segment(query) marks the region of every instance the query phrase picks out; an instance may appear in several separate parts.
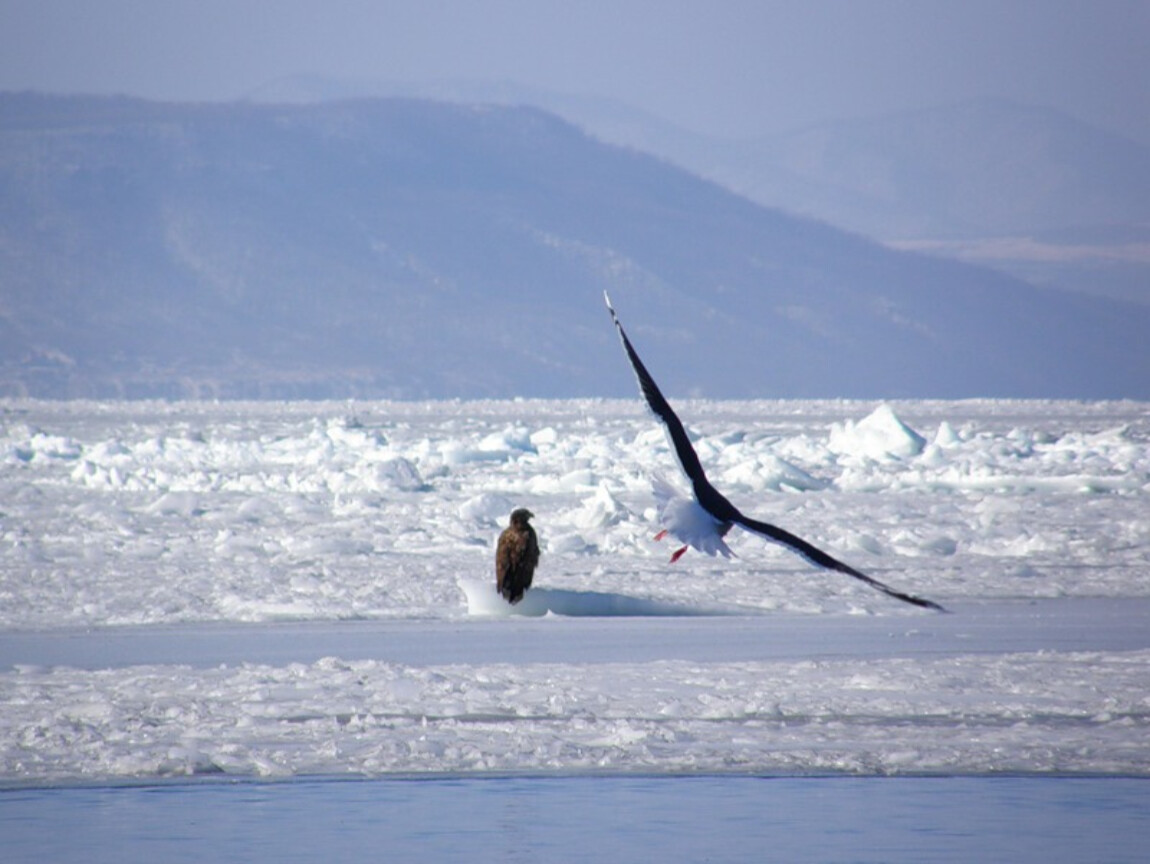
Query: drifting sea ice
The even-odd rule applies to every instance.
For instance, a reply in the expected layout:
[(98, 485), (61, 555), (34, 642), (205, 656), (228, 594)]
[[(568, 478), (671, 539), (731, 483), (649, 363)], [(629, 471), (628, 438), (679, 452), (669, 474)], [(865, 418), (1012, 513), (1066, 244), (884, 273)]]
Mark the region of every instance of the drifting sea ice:
[[(1060, 772), (1148, 774), (1150, 645), (1008, 648), (1004, 642), (931, 652), (933, 619), (840, 575), (822, 571), (753, 535), (732, 533), (733, 562), (691, 553), (673, 566), (655, 534), (651, 472), (674, 476), (674, 460), (656, 423), (636, 402), (551, 402), (201, 404), (4, 402), (0, 444), (0, 633), (65, 643), (80, 632), (163, 635), (177, 658), (157, 665), (144, 655), (93, 668), (82, 657), (46, 664), (0, 656), (0, 781), (187, 774), (273, 775), (544, 771), (949, 773)], [(959, 617), (1024, 603), (1116, 598), (1138, 613), (1150, 592), (1150, 408), (1140, 403), (987, 402), (905, 403), (687, 401), (677, 405), (712, 480), (749, 514), (785, 527), (885, 582), (958, 609)], [(325, 622), (332, 640), (357, 621), (420, 630), (449, 646), (465, 632), (485, 648), (473, 659), (316, 656), (292, 662), (258, 662), (260, 640), (282, 638), (275, 622)], [(494, 602), (493, 542), (514, 505), (532, 508), (544, 552), (532, 595), (515, 611)], [(766, 638), (807, 620), (827, 628), (801, 632), (789, 656), (687, 651), (683, 639), (722, 644), (741, 625)], [(221, 666), (179, 659), (179, 627), (201, 634), (223, 624), (256, 625)], [(588, 621), (602, 615), (678, 616), (659, 629), (628, 627), (631, 643), (609, 659), (595, 658)], [(836, 638), (834, 656), (820, 658), (828, 634), (862, 617), (902, 635), (896, 650), (853, 658), (850, 638)], [(508, 612), (545, 615), (515, 641), (519, 654), (497, 656), (512, 630)], [(915, 630), (926, 634), (920, 647), (906, 647)], [(561, 644), (549, 663), (534, 659)]]

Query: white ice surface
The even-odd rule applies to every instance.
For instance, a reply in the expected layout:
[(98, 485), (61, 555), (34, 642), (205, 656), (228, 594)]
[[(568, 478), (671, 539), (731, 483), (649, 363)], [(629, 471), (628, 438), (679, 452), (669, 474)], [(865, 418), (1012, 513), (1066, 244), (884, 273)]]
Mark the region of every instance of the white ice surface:
[[(945, 617), (908, 607), (747, 534), (729, 534), (733, 561), (691, 554), (670, 566), (670, 546), (657, 543), (649, 474), (676, 470), (660, 428), (637, 403), (590, 400), (558, 402), (198, 404), (2, 402), (0, 420), (0, 782), (10, 784), (202, 774), (275, 776), (482, 772), (1150, 773), (1150, 626), (1150, 407), (1142, 403), (987, 402), (676, 402), (713, 482), (750, 515), (781, 525), (892, 585), (955, 608)], [(543, 553), (535, 587), (516, 609), (501, 604), (492, 585), (493, 541), (514, 505), (535, 511)], [(788, 651), (770, 651), (771, 633), (788, 636)], [(226, 649), (201, 663), (214, 636)], [(291, 658), (292, 632), (309, 650)]]

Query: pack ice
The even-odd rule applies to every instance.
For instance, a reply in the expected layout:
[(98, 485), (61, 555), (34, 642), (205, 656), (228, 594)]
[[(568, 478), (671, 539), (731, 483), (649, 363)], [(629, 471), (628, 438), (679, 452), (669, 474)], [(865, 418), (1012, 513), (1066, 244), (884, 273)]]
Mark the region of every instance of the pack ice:
[[(690, 553), (673, 566), (657, 532), (650, 473), (676, 474), (659, 425), (634, 401), (597, 400), (399, 403), (133, 403), (6, 400), (0, 406), (0, 781), (8, 785), (184, 776), (357, 776), (464, 772), (1029, 773), (1150, 774), (1150, 454), (1150, 407), (1142, 403), (1001, 402), (675, 402), (711, 478), (744, 512), (797, 533), (860, 569), (955, 610), (945, 616), (910, 608), (749, 535), (730, 535), (733, 561)], [(494, 593), (493, 543), (516, 505), (533, 510), (543, 553), (532, 591), (513, 609)]]

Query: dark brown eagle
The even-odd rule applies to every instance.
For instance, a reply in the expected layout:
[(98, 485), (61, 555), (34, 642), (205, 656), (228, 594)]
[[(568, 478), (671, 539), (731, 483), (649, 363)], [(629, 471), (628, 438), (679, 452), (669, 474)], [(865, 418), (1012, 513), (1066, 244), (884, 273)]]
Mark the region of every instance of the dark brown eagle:
[(524, 508), (518, 508), (511, 513), (509, 526), (502, 532), (498, 540), (496, 558), (497, 591), (512, 604), (519, 602), (532, 583), (533, 575), (539, 560), (540, 552), (535, 531), (529, 523), (534, 514)]

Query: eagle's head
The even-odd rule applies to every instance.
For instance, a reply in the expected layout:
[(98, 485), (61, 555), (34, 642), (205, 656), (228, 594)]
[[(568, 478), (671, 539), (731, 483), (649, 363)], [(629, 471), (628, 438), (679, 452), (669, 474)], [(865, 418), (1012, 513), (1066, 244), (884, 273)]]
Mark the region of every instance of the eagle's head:
[(523, 526), (527, 525), (529, 519), (533, 518), (534, 514), (525, 508), (518, 508), (513, 511), (510, 516), (510, 522), (512, 525)]

